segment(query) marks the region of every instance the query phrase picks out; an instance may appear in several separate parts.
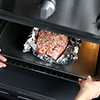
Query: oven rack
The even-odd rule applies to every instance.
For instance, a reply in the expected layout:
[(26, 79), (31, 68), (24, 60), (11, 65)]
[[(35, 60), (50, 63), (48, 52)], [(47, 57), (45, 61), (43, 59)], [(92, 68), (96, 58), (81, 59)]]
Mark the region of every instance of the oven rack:
[(68, 74), (70, 73), (66, 74), (68, 73), (58, 72), (58, 71), (47, 68), (46, 68), (39, 66), (35, 65), (22, 61), (15, 59), (7, 55), (2, 55), (5, 56), (7, 59), (7, 63), (5, 64), (13, 66), (16, 67), (14, 66), (18, 67), (23, 68), (27, 70), (33, 71), (37, 73), (48, 75), (53, 77), (65, 80), (76, 83), (78, 83), (78, 79), (80, 78), (84, 78), (85, 77), (81, 77), (71, 74), (72, 73)]

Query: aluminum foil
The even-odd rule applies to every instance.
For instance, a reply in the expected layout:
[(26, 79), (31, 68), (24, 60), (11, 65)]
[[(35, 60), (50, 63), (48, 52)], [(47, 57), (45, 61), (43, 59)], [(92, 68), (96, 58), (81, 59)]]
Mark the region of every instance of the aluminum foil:
[(43, 60), (52, 64), (52, 63), (61, 64), (67, 64), (71, 61), (73, 60), (77, 60), (78, 58), (78, 54), (77, 56), (79, 49), (80, 45), (81, 47), (82, 40), (81, 39), (73, 38), (69, 37), (69, 41), (67, 46), (62, 55), (56, 60), (53, 58), (47, 55), (46, 54), (42, 55), (36, 52), (36, 45), (37, 47), (36, 42), (36, 35), (38, 35), (39, 28), (34, 27), (32, 30), (31, 35), (30, 33), (29, 37), (25, 43), (24, 46), (23, 52), (26, 52), (24, 53), (29, 52), (30, 52), (31, 48), (32, 49), (33, 55), (41, 59), (42, 60)]

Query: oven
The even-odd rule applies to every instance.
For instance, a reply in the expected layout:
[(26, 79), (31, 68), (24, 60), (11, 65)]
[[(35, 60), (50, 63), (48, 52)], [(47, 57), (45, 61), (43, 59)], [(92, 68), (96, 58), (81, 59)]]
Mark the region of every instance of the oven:
[[(4, 97), (9, 98), (13, 100), (67, 100), (65, 99), (70, 100), (74, 99), (75, 96), (79, 90), (78, 79), (81, 78), (85, 78), (89, 75), (91, 75), (93, 79), (94, 80), (98, 80), (100, 77), (99, 70), (100, 72), (100, 44), (100, 34), (99, 30), (100, 24), (99, 12), (100, 13), (99, 9), (100, 9), (99, 5), (100, 1), (98, 0), (97, 1), (91, 0), (76, 0), (25, 0), (1, 0), (0, 3), (0, 47), (2, 50), (1, 54), (7, 58), (7, 67), (5, 68), (1, 68), (0, 71), (0, 95)], [(23, 44), (24, 44), (27, 38), (33, 27), (37, 27), (48, 31), (54, 32), (65, 35), (70, 37), (82, 39), (82, 43), (80, 49), (79, 47), (78, 59), (74, 61), (75, 60), (71, 60), (68, 64), (62, 65), (53, 63), (49, 65), (48, 66), (48, 62), (43, 61), (33, 55), (32, 52), (24, 53), (22, 52), (23, 48)], [(55, 7), (54, 9), (54, 7), (49, 11), (45, 12), (43, 7), (45, 7), (47, 2), (52, 2)]]

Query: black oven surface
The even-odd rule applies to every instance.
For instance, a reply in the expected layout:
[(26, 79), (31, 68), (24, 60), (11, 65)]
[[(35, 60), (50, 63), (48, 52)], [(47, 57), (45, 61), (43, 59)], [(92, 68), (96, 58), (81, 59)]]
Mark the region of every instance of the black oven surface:
[[(69, 100), (73, 100), (77, 94), (79, 90), (79, 85), (75, 83), (66, 81), (64, 80), (49, 76), (37, 73), (37, 72), (30, 71), (25, 69), (10, 65), (6, 65), (8, 66), (5, 68), (1, 68), (0, 71), (0, 94), (2, 94), (1, 91), (4, 91), (8, 93), (7, 97), (8, 96), (9, 98), (9, 96), (18, 98), (18, 96), (20, 96), (28, 98), (31, 100), (64, 100), (68, 99)], [(35, 98), (33, 99), (30, 98)], [(15, 100), (17, 99), (12, 99)], [(15, 93), (12, 93), (13, 92)]]
[(80, 48), (78, 56), (79, 56), (79, 59), (75, 61), (71, 61), (68, 65), (63, 65), (53, 64), (49, 65), (48, 63), (41, 60), (34, 56), (33, 56), (32, 52), (30, 53), (24, 53), (22, 52), (23, 48), (23, 45), (32, 29), (32, 27), (30, 27), (22, 25), (9, 22), (7, 23), (9, 23), (7, 27), (4, 32), (0, 41), (0, 45), (2, 50), (2, 54), (9, 56), (11, 58), (17, 59), (17, 60), (29, 63), (35, 65), (33, 66), (37, 65), (41, 67), (41, 68), (45, 68), (57, 71), (57, 72), (61, 72), (62, 73), (71, 75), (79, 77), (87, 77), (87, 75), (91, 75), (93, 77), (95, 76), (96, 68), (100, 66), (97, 66), (97, 62), (99, 49), (99, 45), (97, 44), (92, 43), (84, 41), (82, 42), (82, 46)]

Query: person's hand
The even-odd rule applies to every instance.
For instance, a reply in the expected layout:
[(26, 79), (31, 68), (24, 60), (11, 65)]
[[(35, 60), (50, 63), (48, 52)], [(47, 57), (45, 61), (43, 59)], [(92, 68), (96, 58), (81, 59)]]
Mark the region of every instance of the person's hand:
[(86, 80), (79, 79), (79, 84), (81, 88), (78, 94), (74, 100), (90, 100), (94, 98), (98, 98), (100, 94), (100, 81), (93, 81), (91, 77), (92, 76), (88, 76)]
[[(7, 59), (1, 55), (0, 56), (0, 60), (3, 62), (0, 62), (0, 68), (5, 67), (6, 67), (6, 64), (2, 63), (7, 61)], [(1, 53), (1, 48), (0, 51)]]

